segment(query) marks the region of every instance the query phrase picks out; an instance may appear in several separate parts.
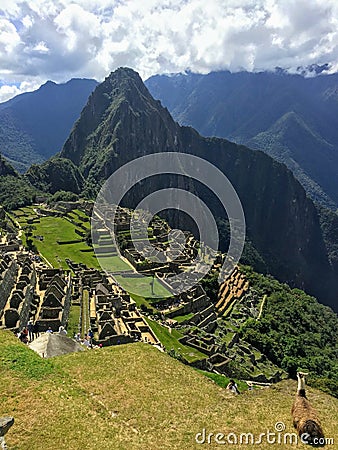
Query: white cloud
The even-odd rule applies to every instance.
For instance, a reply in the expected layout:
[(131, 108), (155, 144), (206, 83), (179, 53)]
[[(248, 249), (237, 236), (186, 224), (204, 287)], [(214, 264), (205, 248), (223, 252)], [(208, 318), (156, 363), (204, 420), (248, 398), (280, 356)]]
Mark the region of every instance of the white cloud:
[(9, 99), (21, 93), (20, 89), (15, 85), (2, 85), (4, 86), (0, 86), (0, 102), (4, 102)]
[(333, 70), (338, 70), (338, 0), (207, 0), (142, 0), (72, 0), (1, 0), (0, 12), (0, 79), (5, 80), (8, 85), (25, 81), (34, 82), (47, 80), (64, 81), (74, 76), (93, 77), (100, 80), (112, 70), (122, 65), (134, 67), (144, 78), (156, 73), (183, 71), (187, 69), (198, 72), (226, 69), (234, 71), (243, 70), (272, 70), (277, 66), (296, 71), (299, 66), (329, 63)]
[(32, 81), (34, 82), (23, 82), (18, 85), (12, 84), (14, 85), (5, 85), (7, 84), (1, 85), (0, 83), (0, 103), (4, 102), (17, 95), (24, 93), (28, 91), (33, 91), (37, 89), (38, 89), (41, 84), (41, 82), (36, 82)]
[(16, 47), (20, 42), (20, 37), (14, 25), (8, 20), (0, 17), (0, 53), (2, 56), (6, 53), (11, 53)]
[(44, 54), (49, 53), (49, 49), (44, 41), (42, 41), (40, 42), (32, 48), (32, 50), (38, 53)]

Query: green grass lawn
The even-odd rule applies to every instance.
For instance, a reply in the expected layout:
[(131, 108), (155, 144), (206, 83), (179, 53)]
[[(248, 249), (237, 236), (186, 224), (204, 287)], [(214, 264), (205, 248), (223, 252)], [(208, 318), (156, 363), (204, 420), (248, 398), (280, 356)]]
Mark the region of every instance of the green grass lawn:
[[(192, 450), (200, 448), (223, 448), (215, 444), (196, 445), (195, 436), (204, 429), (209, 433), (239, 434), (251, 432), (257, 438), (268, 430), (275, 432), (275, 424), (282, 421), (285, 425), (285, 432), (294, 432), (290, 411), (297, 387), (295, 380), (286, 380), (268, 389), (254, 389), (235, 397), (189, 366), (182, 364), (150, 345), (137, 343), (75, 353), (44, 360), (16, 338), (12, 333), (0, 331), (0, 376), (1, 380), (0, 417), (8, 415), (15, 417), (15, 422), (5, 437), (10, 450), (52, 450), (56, 449), (79, 450), (140, 450), (151, 449)], [(338, 443), (338, 400), (320, 391), (309, 388), (306, 395), (315, 406), (322, 421), (325, 435)], [(310, 446), (300, 443), (296, 446), (288, 444), (272, 445), (264, 439), (260, 445), (223, 445), (236, 450), (251, 449), (270, 450), (274, 447), (284, 450), (295, 449), (308, 450)], [(328, 445), (324, 448), (336, 448)]]
[(156, 302), (156, 298), (170, 297), (171, 293), (155, 278), (154, 283), (154, 296), (151, 291), (151, 287), (152, 277), (138, 278), (128, 277), (124, 277), (120, 275), (113, 276), (120, 285), (127, 291), (150, 300), (153, 298)]
[[(226, 388), (230, 380), (230, 377), (227, 377), (221, 374), (218, 374), (201, 370), (200, 369), (196, 369), (197, 371), (212, 380), (219, 386), (223, 388)], [(244, 382), (240, 380), (235, 380), (238, 386), (239, 391), (242, 392), (248, 389), (248, 385)]]
[(74, 230), (74, 225), (62, 218), (58, 217), (41, 217), (40, 223), (34, 224), (35, 228), (33, 231), (33, 235), (42, 235), (44, 238), (43, 242), (33, 238), (34, 243), (41, 254), (55, 267), (69, 268), (65, 260), (67, 258), (68, 258), (78, 263), (82, 262), (89, 267), (100, 268), (99, 264), (92, 249), (84, 242), (63, 245), (57, 244), (57, 241), (68, 241), (80, 239), (79, 235), (76, 234)]
[[(33, 238), (33, 241), (40, 254), (51, 263), (53, 267), (60, 267), (66, 269), (68, 266), (64, 259), (68, 258), (78, 263), (81, 262), (92, 268), (102, 269), (100, 263), (97, 259), (92, 248), (88, 246), (85, 242), (60, 245), (56, 241), (68, 241), (82, 239), (79, 235), (75, 233), (76, 226), (66, 219), (61, 217), (40, 217), (39, 222), (33, 224), (33, 236), (40, 235), (44, 236), (44, 240), (40, 241)], [(118, 256), (114, 255), (102, 256), (99, 258), (102, 263), (103, 270), (120, 271), (130, 270), (132, 267)], [(26, 207), (13, 212), (12, 216), (24, 228), (27, 224), (28, 218), (38, 218), (37, 214), (33, 211), (33, 207)], [(77, 221), (81, 221), (73, 211), (67, 214), (70, 215)], [(83, 218), (87, 217), (83, 211), (75, 210)], [(84, 226), (88, 229), (90, 228), (90, 222), (82, 222)], [(26, 241), (24, 234), (22, 237), (23, 245)], [(149, 293), (143, 287), (141, 292)]]
[(87, 334), (89, 328), (90, 328), (89, 307), (89, 301), (90, 299), (88, 290), (84, 290), (83, 293), (82, 298), (81, 319), (81, 337), (84, 338), (85, 334)]
[(105, 256), (99, 255), (98, 262), (101, 263), (103, 269), (107, 271), (111, 271), (113, 272), (117, 271), (122, 271), (131, 270), (132, 268), (131, 266), (118, 256), (109, 256), (111, 255)]
[(167, 351), (174, 350), (185, 358), (188, 362), (192, 362), (198, 360), (203, 359), (207, 357), (207, 355), (191, 347), (184, 345), (179, 342), (179, 338), (183, 337), (183, 334), (173, 328), (170, 334), (169, 329), (163, 326), (157, 322), (146, 317), (147, 322), (160, 341), (165, 347)]
[[(64, 269), (69, 268), (65, 260), (68, 258), (78, 263), (82, 262), (91, 268), (102, 269), (94, 253), (93, 249), (84, 242), (60, 245), (56, 241), (68, 241), (81, 239), (79, 235), (75, 233), (75, 226), (65, 218), (59, 217), (40, 217), (39, 222), (33, 224), (33, 236), (37, 236), (42, 235), (45, 240), (41, 241), (33, 238), (33, 241), (40, 254), (51, 263), (53, 267), (60, 267)], [(122, 271), (130, 269), (130, 266), (117, 256), (101, 257), (104, 262), (104, 268), (114, 271)], [(14, 217), (24, 229), (27, 224), (27, 219), (38, 217), (31, 208), (22, 208), (14, 212), (18, 217)], [(25, 235), (22, 236), (23, 243), (25, 243)], [(87, 227), (91, 225), (84, 222)]]
[(141, 296), (131, 293), (130, 292), (130, 297), (134, 300), (135, 300), (137, 307), (140, 308), (142, 304), (143, 305), (147, 308), (153, 311), (153, 313), (156, 313), (157, 311), (151, 304), (148, 300)]
[(173, 317), (173, 320), (175, 320), (180, 323), (186, 320), (191, 319), (194, 315), (194, 313), (189, 313), (189, 314), (178, 316)]
[(70, 308), (69, 316), (68, 321), (67, 332), (69, 337), (73, 338), (75, 334), (79, 332), (79, 325), (80, 311), (80, 307), (81, 306), (72, 304)]

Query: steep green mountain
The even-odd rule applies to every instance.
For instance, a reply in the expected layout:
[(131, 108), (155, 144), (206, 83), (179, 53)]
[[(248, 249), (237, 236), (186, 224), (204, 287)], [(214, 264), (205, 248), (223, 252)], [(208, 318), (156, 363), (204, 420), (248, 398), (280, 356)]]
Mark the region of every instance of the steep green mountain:
[(33, 163), (40, 163), (60, 151), (75, 121), (78, 117), (90, 94), (98, 83), (94, 80), (80, 79), (73, 79), (64, 84), (59, 84), (49, 81), (36, 91), (19, 95), (8, 101), (0, 104), (0, 147), (3, 154), (17, 170), (23, 172)]
[(23, 176), (19, 175), (9, 163), (0, 155), (0, 205), (9, 210), (27, 205), (32, 203), (38, 193), (37, 189), (31, 185), (29, 181)]
[(13, 167), (7, 162), (5, 158), (0, 154), (0, 175), (1, 177), (9, 175), (14, 176), (16, 175), (16, 173)]
[(75, 166), (69, 159), (54, 157), (40, 165), (32, 165), (26, 173), (26, 177), (32, 185), (44, 192), (49, 192), (53, 194), (58, 191), (63, 191), (61, 190), (70, 191), (79, 194), (83, 190), (84, 179), (77, 166)]
[(299, 289), (291, 289), (288, 285), (280, 283), (271, 277), (266, 277), (253, 271), (248, 267), (240, 268), (245, 274), (256, 294), (265, 299), (260, 318), (249, 318), (243, 325), (240, 333), (242, 339), (250, 343), (278, 366), (287, 371), (291, 377), (295, 378), (297, 370), (301, 368), (311, 373), (312, 384), (318, 387), (320, 386), (338, 397), (338, 319), (336, 314), (329, 308), (318, 303), (316, 299), (307, 295)]
[(320, 219), (321, 227), (323, 231), (324, 241), (326, 245), (329, 258), (335, 272), (338, 273), (338, 215), (330, 210), (320, 207)]
[(305, 78), (299, 75), (290, 75), (280, 71), (275, 73), (239, 73), (221, 72), (199, 75), (191, 73), (171, 76), (154, 76), (147, 80), (146, 84), (153, 96), (161, 100), (177, 121), (183, 125), (191, 125), (204, 135), (224, 137), (252, 148), (262, 150), (289, 167), (312, 198), (323, 205), (336, 210), (338, 203), (338, 74)]
[[(161, 151), (172, 151), (190, 153), (208, 160), (223, 171), (236, 189), (242, 203), (246, 217), (248, 238), (263, 259), (267, 270), (281, 280), (304, 289), (334, 307), (337, 296), (336, 283), (324, 243), (317, 210), (303, 189), (287, 168), (260, 151), (253, 151), (220, 138), (202, 138), (193, 128), (179, 126), (161, 104), (152, 97), (136, 72), (130, 69), (121, 68), (111, 74), (91, 95), (61, 152), (60, 156), (71, 161), (78, 166), (85, 179), (85, 192), (91, 196), (96, 192), (104, 180), (125, 163), (140, 156)], [(178, 181), (167, 176), (160, 178), (152, 177), (132, 191), (125, 202), (126, 206), (134, 207), (142, 196)], [(216, 218), (224, 219), (225, 213), (218, 201), (210, 192), (191, 180), (184, 178), (179, 187), (197, 192), (205, 200)], [(176, 215), (170, 215), (170, 223), (187, 229), (187, 222), (175, 223)], [(50, 178), (46, 181), (52, 191), (58, 190)]]
[(175, 134), (180, 128), (172, 119), (168, 111), (160, 106), (160, 102), (153, 99), (137, 73), (130, 69), (119, 69), (108, 77), (93, 92), (74, 127), (61, 152), (60, 156), (69, 159), (78, 166), (87, 180), (87, 184), (98, 185), (107, 178), (120, 166), (138, 156), (171, 149), (181, 150), (183, 144), (179, 142), (175, 143)]

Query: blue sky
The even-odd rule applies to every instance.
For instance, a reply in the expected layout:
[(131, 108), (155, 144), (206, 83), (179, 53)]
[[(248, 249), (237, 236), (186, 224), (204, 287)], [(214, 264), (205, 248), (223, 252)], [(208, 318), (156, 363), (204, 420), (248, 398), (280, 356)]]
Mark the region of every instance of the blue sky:
[(137, 70), (144, 79), (156, 73), (181, 72), (187, 70), (204, 73), (214, 70), (273, 70), (277, 65), (293, 72), (308, 65), (329, 63), (331, 72), (338, 71), (338, 0), (332, 0), (170, 0), (130, 0), (126, 1), (98, 0), (0, 0), (0, 102), (19, 93), (34, 89), (49, 79), (61, 83), (73, 77), (95, 78), (100, 81), (113, 70), (120, 66), (128, 66)]

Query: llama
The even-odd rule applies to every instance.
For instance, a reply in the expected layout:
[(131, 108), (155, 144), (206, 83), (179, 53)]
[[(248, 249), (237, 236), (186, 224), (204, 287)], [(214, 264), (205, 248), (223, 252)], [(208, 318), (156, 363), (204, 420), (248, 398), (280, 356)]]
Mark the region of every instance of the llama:
[(293, 422), (294, 426), (297, 430), (298, 434), (301, 438), (303, 443), (314, 444), (320, 444), (324, 436), (318, 414), (309, 401), (306, 396), (305, 387), (305, 377), (308, 373), (297, 372), (298, 384), (297, 394), (292, 407), (291, 413), (293, 417)]

